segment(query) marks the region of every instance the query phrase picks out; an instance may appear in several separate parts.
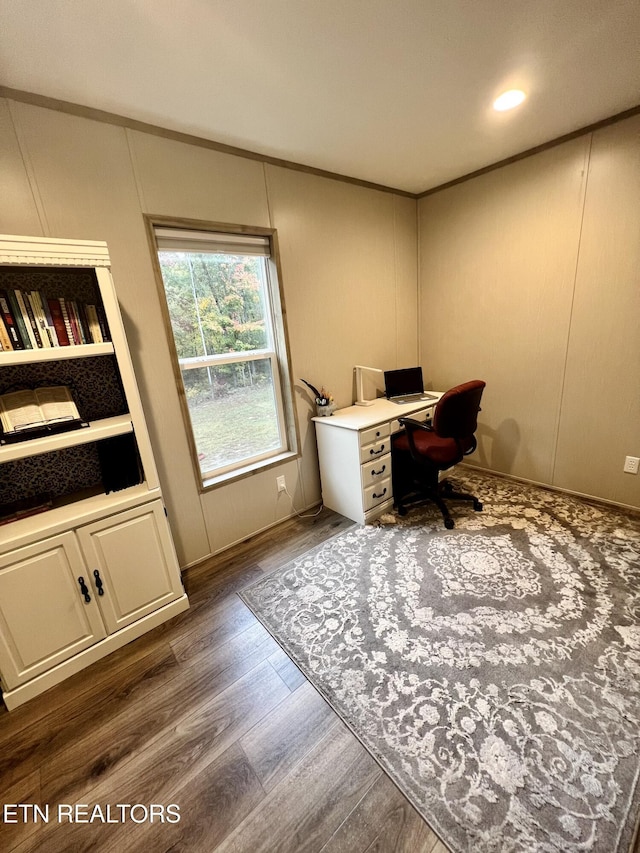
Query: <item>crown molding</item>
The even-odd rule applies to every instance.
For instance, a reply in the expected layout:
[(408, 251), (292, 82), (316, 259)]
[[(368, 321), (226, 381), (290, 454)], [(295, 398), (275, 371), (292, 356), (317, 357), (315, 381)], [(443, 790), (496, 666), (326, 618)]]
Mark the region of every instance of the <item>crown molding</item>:
[(415, 193), (363, 180), (229, 145), (195, 135), (173, 130), (106, 111), (0, 85), (0, 96), (12, 100), (153, 135), (167, 139), (197, 146), (223, 153), (366, 188), (418, 200), (521, 160), (600, 129), (640, 114), (640, 104), (636, 106), (486, 166), (421, 192)]
[(413, 199), (417, 197), (415, 193), (359, 179), (233, 146), (195, 135), (173, 130), (106, 111), (0, 85), (0, 97), (65, 113), (71, 115), (122, 127), (133, 130), (231, 155), (358, 186)]
[(600, 129), (640, 114), (640, 104), (634, 107), (592, 124), (586, 126), (524, 151), (476, 170), (437, 186), (424, 191), (415, 195), (418, 200), (508, 165), (544, 151)]

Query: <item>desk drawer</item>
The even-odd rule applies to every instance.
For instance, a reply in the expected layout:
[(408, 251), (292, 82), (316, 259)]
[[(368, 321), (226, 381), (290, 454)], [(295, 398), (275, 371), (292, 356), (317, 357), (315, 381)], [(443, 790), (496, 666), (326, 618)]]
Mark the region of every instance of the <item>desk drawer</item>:
[(364, 490), (364, 509), (365, 513), (381, 503), (388, 500), (392, 497), (391, 479), (389, 478), (373, 485)]
[(360, 448), (360, 460), (361, 464), (374, 460), (390, 452), (390, 439), (388, 436), (383, 439), (379, 439), (376, 441)]
[(362, 483), (364, 489), (372, 485), (390, 477), (391, 471), (391, 455), (387, 454), (362, 465), (361, 469), (362, 475)]
[(389, 436), (390, 432), (389, 423), (387, 422), (361, 432), (360, 435), (360, 446), (363, 447), (371, 443), (375, 443), (379, 440)]

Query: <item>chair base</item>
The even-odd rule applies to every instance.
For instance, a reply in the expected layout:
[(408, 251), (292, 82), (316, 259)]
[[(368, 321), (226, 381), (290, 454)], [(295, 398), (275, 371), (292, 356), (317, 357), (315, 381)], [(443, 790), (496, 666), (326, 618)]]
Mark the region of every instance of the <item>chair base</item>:
[(455, 490), (448, 480), (444, 480), (433, 488), (421, 487), (414, 492), (404, 495), (396, 501), (395, 506), (400, 517), (406, 515), (409, 509), (415, 506), (430, 502), (434, 503), (440, 510), (443, 517), (445, 529), (454, 529), (455, 523), (443, 498), (473, 502), (474, 511), (482, 511), (483, 505), (479, 499), (473, 495)]

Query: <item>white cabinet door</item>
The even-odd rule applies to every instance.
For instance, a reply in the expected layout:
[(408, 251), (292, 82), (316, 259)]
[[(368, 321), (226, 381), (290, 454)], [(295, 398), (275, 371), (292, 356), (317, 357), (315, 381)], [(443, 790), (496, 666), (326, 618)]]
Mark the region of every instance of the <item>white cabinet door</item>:
[[(67, 532), (0, 556), (0, 667), (5, 688), (10, 689), (31, 679), (84, 650), (106, 636), (105, 630), (78, 543), (73, 533)], [(87, 588), (87, 602), (81, 588), (80, 577)]]
[(99, 594), (98, 601), (108, 633), (112, 633), (166, 605), (183, 595), (180, 573), (162, 503), (158, 500), (82, 527), (76, 530), (86, 558), (93, 593)]

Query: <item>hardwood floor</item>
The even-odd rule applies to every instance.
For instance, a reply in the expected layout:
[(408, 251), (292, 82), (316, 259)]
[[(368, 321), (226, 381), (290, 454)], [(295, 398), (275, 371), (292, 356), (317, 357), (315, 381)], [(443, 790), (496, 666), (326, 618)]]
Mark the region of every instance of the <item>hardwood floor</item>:
[[(357, 740), (291, 662), (235, 594), (242, 587), (353, 524), (326, 510), (315, 519), (291, 520), (184, 574), (191, 605), (188, 611), (11, 713), (0, 713), (0, 782), (2, 804), (49, 804), (49, 823), (17, 813), (18, 822), (0, 824), (0, 850), (21, 853), (82, 853), (86, 851), (192, 851), (196, 853), (366, 853), (447, 853), (446, 849)], [(88, 805), (83, 818), (88, 821), (96, 803), (103, 811), (91, 822), (58, 822), (57, 806)], [(144, 821), (144, 806), (178, 804), (180, 822)], [(119, 805), (142, 804), (121, 823)]]

